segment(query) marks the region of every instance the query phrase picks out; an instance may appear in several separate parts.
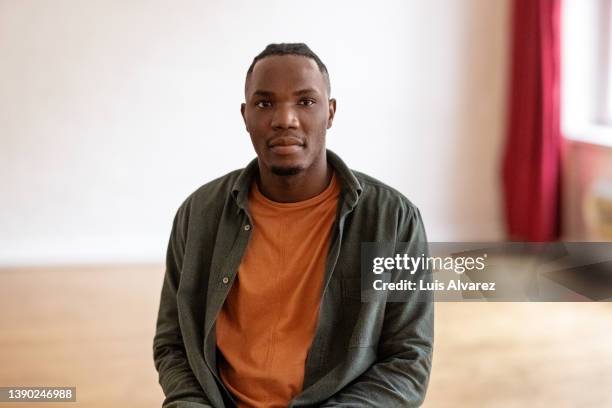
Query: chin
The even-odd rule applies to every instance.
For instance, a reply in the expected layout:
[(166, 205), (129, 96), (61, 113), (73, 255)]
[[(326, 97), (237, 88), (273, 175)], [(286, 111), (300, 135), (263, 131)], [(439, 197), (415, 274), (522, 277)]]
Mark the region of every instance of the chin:
[(296, 175), (300, 173), (304, 170), (301, 166), (271, 166), (270, 170), (274, 174), (278, 176), (292, 176)]

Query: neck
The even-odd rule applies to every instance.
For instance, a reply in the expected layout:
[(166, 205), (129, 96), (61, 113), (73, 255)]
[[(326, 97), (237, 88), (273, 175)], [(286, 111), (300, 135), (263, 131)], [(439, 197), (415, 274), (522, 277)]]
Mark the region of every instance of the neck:
[(263, 195), (273, 201), (283, 203), (289, 203), (303, 201), (313, 197), (321, 193), (328, 186), (332, 176), (332, 170), (328, 163), (324, 154), (322, 160), (316, 163), (313, 163), (310, 167), (295, 175), (287, 176), (281, 176), (273, 173), (268, 169), (260, 165), (260, 170), (258, 180), (257, 180), (259, 189)]

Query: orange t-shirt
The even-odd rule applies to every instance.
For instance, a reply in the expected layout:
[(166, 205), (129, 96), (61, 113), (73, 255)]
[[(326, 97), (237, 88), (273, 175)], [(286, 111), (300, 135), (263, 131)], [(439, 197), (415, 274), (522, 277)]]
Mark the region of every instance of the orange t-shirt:
[(253, 225), (250, 241), (240, 264), (237, 276), (217, 320), (216, 327), (217, 345), (222, 355), (219, 364), (221, 379), (237, 401), (239, 407), (286, 407), (291, 399), (301, 392), (304, 378), (305, 360), (315, 334), (325, 267), (333, 224), (335, 219), (340, 188), (334, 174), (329, 186), (315, 197), (297, 203), (278, 203), (264, 197), (253, 182), (249, 195), (249, 207)]

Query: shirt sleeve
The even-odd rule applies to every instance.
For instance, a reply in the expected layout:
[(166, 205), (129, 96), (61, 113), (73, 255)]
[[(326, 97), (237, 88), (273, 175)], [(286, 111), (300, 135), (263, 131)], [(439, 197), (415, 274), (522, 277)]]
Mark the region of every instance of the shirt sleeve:
[(166, 267), (161, 296), (153, 347), (154, 364), (159, 374), (159, 382), (166, 397), (161, 408), (202, 408), (211, 407), (210, 403), (194, 374), (188, 362), (180, 329), (177, 307), (177, 292), (182, 266), (185, 243), (182, 212), (183, 206), (175, 216), (168, 246), (166, 260)]

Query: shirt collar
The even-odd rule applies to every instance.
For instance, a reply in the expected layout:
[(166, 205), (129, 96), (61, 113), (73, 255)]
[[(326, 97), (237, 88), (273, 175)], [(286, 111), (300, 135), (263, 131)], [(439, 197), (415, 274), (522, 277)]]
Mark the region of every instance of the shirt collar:
[[(335, 170), (341, 184), (341, 197), (350, 210), (356, 205), (363, 190), (361, 184), (353, 173), (337, 154), (327, 148), (327, 161)], [(252, 181), (259, 171), (257, 158), (254, 158), (240, 173), (233, 186), (231, 193), (238, 207), (238, 211), (247, 209), (248, 201), (248, 194)]]

